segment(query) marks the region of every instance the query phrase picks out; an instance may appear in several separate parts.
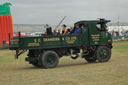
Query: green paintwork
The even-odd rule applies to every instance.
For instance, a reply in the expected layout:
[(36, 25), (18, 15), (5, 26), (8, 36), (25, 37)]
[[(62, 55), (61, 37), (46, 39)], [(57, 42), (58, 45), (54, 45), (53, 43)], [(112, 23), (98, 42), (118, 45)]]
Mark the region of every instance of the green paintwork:
[(10, 7), (12, 4), (8, 2), (6, 3), (5, 3), (2, 5), (0, 5), (0, 15), (10, 15), (11, 14), (10, 9)]
[[(91, 21), (81, 21), (74, 23), (77, 24), (82, 24), (81, 30), (82, 29), (80, 34), (78, 35), (57, 35), (59, 36), (52, 35), (48, 35), (37, 37), (17, 37), (17, 38), (15, 37), (10, 40), (10, 49), (22, 49), (20, 50), (25, 49), (29, 50), (32, 49), (46, 49), (55, 48), (72, 47), (79, 47), (83, 46), (100, 45), (105, 45), (112, 44), (112, 38), (111, 34), (106, 31), (102, 31), (97, 30), (96, 25), (98, 23), (105, 23), (105, 24), (110, 21), (106, 20), (103, 20), (105, 21), (99, 20), (95, 20)], [(103, 28), (101, 29), (103, 30)]]
[[(80, 46), (80, 41), (79, 43), (80, 39), (80, 35), (62, 35), (60, 36), (49, 36), (35, 37), (23, 37), (19, 39), (19, 37), (16, 37), (10, 40), (10, 48), (14, 48), (25, 49), (41, 49), (52, 48), (65, 47)], [(56, 39), (56, 38), (60, 40), (45, 41), (44, 39)], [(77, 38), (75, 40), (71, 39), (73, 38)]]

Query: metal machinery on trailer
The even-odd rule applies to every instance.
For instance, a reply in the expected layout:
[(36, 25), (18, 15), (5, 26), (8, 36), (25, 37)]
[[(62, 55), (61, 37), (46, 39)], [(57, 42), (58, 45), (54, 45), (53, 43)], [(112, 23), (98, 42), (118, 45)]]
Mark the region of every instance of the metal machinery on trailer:
[(27, 61), (31, 64), (38, 67), (51, 68), (52, 68), (56, 67), (59, 61), (59, 57), (60, 58), (64, 56), (71, 56), (72, 59), (76, 59), (79, 57), (81, 57), (91, 63), (96, 61), (97, 60), (100, 62), (105, 62), (109, 61), (111, 57), (112, 41), (112, 37), (110, 33), (108, 33), (107, 28), (106, 30), (107, 26), (106, 24), (111, 21), (110, 20), (100, 19), (100, 20), (82, 21), (76, 22), (74, 25), (78, 23), (81, 29), (81, 33), (77, 35), (70, 34), (64, 35), (44, 35), (37, 37), (20, 37), (20, 33), (19, 32), (19, 37), (16, 37), (10, 38), (10, 50), (16, 50), (16, 58), (26, 51), (28, 50), (28, 54), (26, 60)]

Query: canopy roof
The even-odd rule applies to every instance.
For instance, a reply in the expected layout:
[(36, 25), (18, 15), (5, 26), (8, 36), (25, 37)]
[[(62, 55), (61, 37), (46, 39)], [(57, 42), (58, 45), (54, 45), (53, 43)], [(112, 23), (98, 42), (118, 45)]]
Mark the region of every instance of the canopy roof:
[(101, 19), (99, 20), (82, 20), (75, 23), (76, 24), (83, 24), (96, 23), (106, 23), (111, 21), (109, 20)]

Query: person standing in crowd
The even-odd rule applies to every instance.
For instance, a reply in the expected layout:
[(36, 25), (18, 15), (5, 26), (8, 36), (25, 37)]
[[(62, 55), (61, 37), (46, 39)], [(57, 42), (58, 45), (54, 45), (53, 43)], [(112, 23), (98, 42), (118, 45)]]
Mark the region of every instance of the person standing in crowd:
[(65, 35), (67, 32), (67, 28), (65, 27), (68, 27), (64, 24), (63, 26), (62, 24), (62, 35)]

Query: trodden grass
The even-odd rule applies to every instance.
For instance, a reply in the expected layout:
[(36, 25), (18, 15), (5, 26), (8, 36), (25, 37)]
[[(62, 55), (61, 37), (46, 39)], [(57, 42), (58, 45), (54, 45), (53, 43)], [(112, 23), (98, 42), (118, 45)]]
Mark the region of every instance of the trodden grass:
[(60, 59), (60, 63), (59, 64), (56, 68), (52, 69), (46, 69), (33, 67), (30, 63), (29, 65), (28, 62), (25, 62), (24, 59), (26, 56), (26, 54), (24, 54), (17, 60), (14, 59), (14, 55), (15, 53), (14, 51), (4, 50), (0, 50), (0, 85), (128, 85), (128, 41), (124, 41), (120, 42), (115, 42), (113, 43), (112, 56), (111, 60), (109, 62), (101, 63), (95, 63), (91, 64), (86, 62), (84, 59), (80, 58), (76, 60), (72, 60), (72, 59), (68, 57), (64, 57)]

